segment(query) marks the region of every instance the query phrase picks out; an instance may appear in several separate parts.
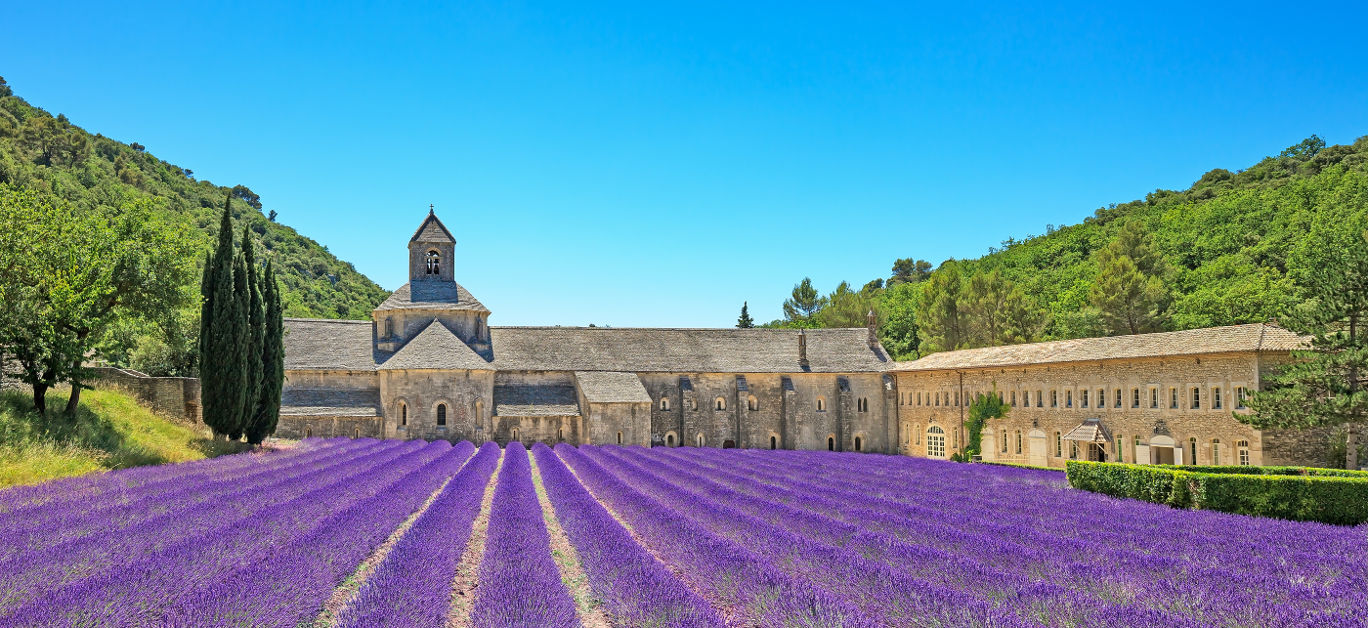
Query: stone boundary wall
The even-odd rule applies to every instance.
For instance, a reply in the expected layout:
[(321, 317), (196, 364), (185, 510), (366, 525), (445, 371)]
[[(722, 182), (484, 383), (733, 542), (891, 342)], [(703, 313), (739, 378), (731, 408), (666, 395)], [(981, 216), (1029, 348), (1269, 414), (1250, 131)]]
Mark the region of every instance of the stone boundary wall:
[(90, 383), (95, 388), (117, 388), (126, 391), (158, 413), (197, 422), (202, 420), (201, 408), (200, 381), (196, 378), (172, 377), (153, 377), (133, 370), (114, 367), (95, 367), (91, 369), (99, 378)]

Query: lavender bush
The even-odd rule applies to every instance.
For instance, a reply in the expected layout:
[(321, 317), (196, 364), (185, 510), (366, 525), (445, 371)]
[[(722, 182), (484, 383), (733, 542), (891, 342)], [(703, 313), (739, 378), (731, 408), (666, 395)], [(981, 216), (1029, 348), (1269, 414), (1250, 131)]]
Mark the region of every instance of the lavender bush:
[(440, 627), (446, 625), (451, 599), (452, 585), (460, 559), (468, 543), (474, 522), (480, 511), (486, 487), (498, 463), (500, 450), (496, 443), (487, 442), (448, 484), (439, 496), (399, 541), (358, 591), (354, 600), (339, 614), (337, 625), (346, 628), (366, 628), (375, 626)]
[(479, 569), (479, 581), (471, 622), (479, 627), (533, 626), (546, 627), (566, 627), (579, 626), (574, 603), (564, 585), (550, 551), (550, 544), (540, 504), (535, 493), (527, 450), (517, 441), (507, 446), (494, 494), (485, 549)]

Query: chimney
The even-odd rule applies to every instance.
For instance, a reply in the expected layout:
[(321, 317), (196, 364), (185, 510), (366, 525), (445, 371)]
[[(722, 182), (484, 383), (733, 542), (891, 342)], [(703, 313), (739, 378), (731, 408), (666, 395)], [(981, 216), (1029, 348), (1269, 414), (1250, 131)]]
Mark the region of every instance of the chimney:
[(867, 314), (867, 344), (872, 350), (878, 346), (877, 329), (877, 317), (874, 311), (870, 309)]
[(805, 330), (801, 329), (798, 336), (799, 344), (799, 363), (801, 367), (805, 369), (809, 367), (809, 361), (807, 355), (807, 342)]

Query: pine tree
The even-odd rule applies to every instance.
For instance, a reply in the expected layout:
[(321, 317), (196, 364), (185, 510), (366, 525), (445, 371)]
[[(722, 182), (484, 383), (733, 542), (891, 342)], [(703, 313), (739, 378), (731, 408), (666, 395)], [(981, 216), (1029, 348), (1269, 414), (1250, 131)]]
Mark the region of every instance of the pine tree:
[(736, 327), (741, 328), (754, 328), (754, 322), (748, 311), (748, 303), (743, 301), (743, 305)]
[(263, 372), (263, 347), (265, 330), (263, 300), (260, 288), (259, 272), (256, 265), (254, 248), (248, 226), (243, 224), (241, 248), (247, 283), (245, 301), (247, 329), (244, 365), (245, 370), (244, 387), (245, 400), (241, 422), (245, 429), (254, 421), (261, 392)]
[(1295, 360), (1272, 377), (1266, 390), (1255, 393), (1249, 404), (1254, 411), (1249, 415), (1236, 414), (1236, 418), (1261, 429), (1274, 428), (1288, 429), (1334, 427), (1343, 429), (1346, 447), (1345, 468), (1358, 469), (1358, 431), (1368, 425), (1368, 393), (1364, 386), (1368, 373), (1368, 277), (1368, 219), (1319, 218), (1289, 261), (1289, 271), (1306, 301), (1283, 321), (1289, 329), (1313, 336), (1311, 350), (1293, 353)]
[(1162, 278), (1167, 270), (1162, 257), (1149, 243), (1143, 224), (1134, 220), (1122, 227), (1115, 239), (1095, 255), (1099, 270), (1098, 278), (1090, 291), (1090, 300), (1099, 311), (1109, 334), (1136, 334), (1158, 331), (1162, 328), (1164, 311), (1169, 295)]
[(262, 282), (265, 287), (263, 298), (265, 305), (263, 344), (261, 353), (262, 379), (254, 416), (246, 435), (249, 443), (259, 444), (275, 431), (278, 421), (283, 385), (283, 310), (278, 283), (275, 278), (272, 263), (268, 260), (262, 276)]
[(786, 320), (790, 322), (806, 322), (826, 305), (826, 299), (820, 296), (810, 278), (805, 277), (799, 284), (795, 285), (790, 298), (784, 302), (783, 307)]

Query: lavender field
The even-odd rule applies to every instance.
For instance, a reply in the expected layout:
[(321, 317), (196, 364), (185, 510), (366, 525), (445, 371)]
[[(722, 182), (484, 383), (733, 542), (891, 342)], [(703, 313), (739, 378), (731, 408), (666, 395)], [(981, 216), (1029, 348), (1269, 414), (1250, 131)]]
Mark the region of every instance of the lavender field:
[(597, 446), (533, 447), (336, 439), (306, 441), (291, 450), (113, 472), (0, 491), (0, 626), (59, 626), (1331, 626), (1368, 626), (1368, 530), (1175, 509), (1068, 489), (1060, 473), (866, 454)]

